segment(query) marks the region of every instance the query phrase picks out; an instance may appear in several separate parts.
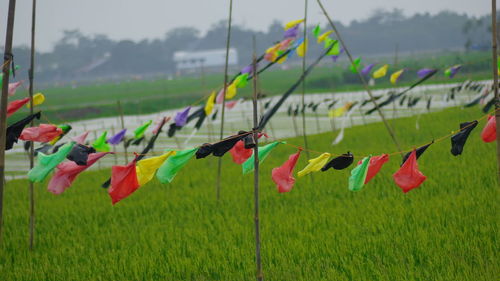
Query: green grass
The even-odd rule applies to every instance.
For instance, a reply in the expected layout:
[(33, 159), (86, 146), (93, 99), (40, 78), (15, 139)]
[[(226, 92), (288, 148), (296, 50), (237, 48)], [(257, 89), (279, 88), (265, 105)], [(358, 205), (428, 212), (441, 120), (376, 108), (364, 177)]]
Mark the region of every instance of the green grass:
[[(208, 74), (204, 80), (204, 86), (199, 76), (177, 78), (172, 80), (160, 79), (151, 81), (141, 80), (132, 80), (119, 83), (99, 82), (92, 84), (75, 87), (61, 87), (40, 89), (46, 95), (47, 101), (41, 108), (44, 112), (44, 116), (54, 123), (59, 123), (83, 119), (114, 116), (118, 114), (116, 101), (121, 100), (125, 114), (129, 115), (150, 113), (185, 106), (199, 102), (201, 98), (209, 95), (212, 90), (219, 90), (223, 83), (222, 74)], [(490, 54), (485, 52), (475, 53), (454, 53), (446, 54), (418, 56), (406, 58), (400, 61), (398, 68), (391, 67), (389, 73), (404, 67), (413, 72), (403, 76), (398, 86), (409, 85), (416, 81), (416, 70), (425, 67), (443, 68), (458, 63), (463, 63), (464, 67), (454, 79), (447, 79), (441, 72), (425, 84), (459, 82), (469, 79), (476, 80), (490, 78)], [(327, 57), (321, 65), (315, 68), (307, 78), (307, 93), (314, 93), (362, 90), (363, 88), (357, 76), (349, 71), (345, 62), (332, 63)], [(260, 82), (263, 93), (269, 95), (281, 95), (298, 79), (301, 73), (301, 68), (295, 67), (285, 70), (280, 69), (274, 66), (260, 76)], [(388, 77), (378, 80), (375, 89), (392, 87)], [(251, 86), (238, 90), (238, 97), (249, 97), (251, 93)], [(380, 63), (392, 63), (392, 59), (381, 59), (366, 59), (366, 63), (376, 61)], [(9, 119), (14, 120), (20, 119), (26, 114), (27, 108), (14, 115)], [(27, 95), (27, 91), (19, 91), (18, 97)], [(237, 69), (230, 72), (236, 73)]]
[[(261, 166), (261, 225), (263, 270), (267, 280), (497, 280), (500, 275), (499, 257), (497, 168), (495, 143), (483, 144), (479, 135), (483, 125), (483, 120), (470, 136), (463, 155), (454, 158), (450, 153), (449, 139), (432, 145), (419, 160), (420, 169), (428, 178), (421, 187), (404, 195), (390, 177), (397, 169), (401, 159), (395, 155), (361, 192), (348, 192), (347, 181), (351, 169), (315, 173), (313, 183), (309, 177), (298, 179), (295, 188), (288, 194), (278, 194), (270, 178), (271, 169), (283, 163), (294, 150), (291, 146), (280, 145)], [(37, 207), (36, 251), (28, 251), (28, 188), (25, 180), (8, 182), (5, 192), (4, 233), (0, 254), (0, 280), (254, 280), (253, 175), (241, 176), (241, 167), (232, 163), (228, 154), (224, 158), (224, 173), (220, 203), (215, 200), (215, 158), (192, 160), (170, 185), (159, 184), (156, 179), (113, 207), (108, 196), (99, 184), (109, 176), (109, 170), (85, 173), (60, 197), (46, 192), (46, 183), (36, 185)], [(420, 132), (415, 129), (415, 117), (392, 121), (398, 137), (406, 149), (457, 129), (459, 122), (472, 120), (482, 116), (477, 108), (463, 110), (455, 108), (422, 116)], [(378, 154), (395, 150), (381, 123), (346, 129), (346, 138), (338, 147), (331, 148), (332, 133), (313, 136), (309, 139), (313, 150), (341, 153), (351, 150), (355, 155)], [(306, 162), (305, 153), (297, 167), (302, 168)], [(288, 141), (294, 144), (301, 144), (299, 137)]]

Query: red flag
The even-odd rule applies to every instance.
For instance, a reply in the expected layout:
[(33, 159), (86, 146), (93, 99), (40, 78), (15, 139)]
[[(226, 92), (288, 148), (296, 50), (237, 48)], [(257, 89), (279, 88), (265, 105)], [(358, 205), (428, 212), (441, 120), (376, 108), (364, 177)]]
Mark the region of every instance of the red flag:
[(488, 116), (488, 120), (487, 123), (483, 129), (481, 135), (482, 140), (487, 143), (492, 142), (496, 140), (496, 120), (495, 116)]
[[(253, 153), (253, 149), (246, 149), (244, 146), (244, 140), (241, 140), (237, 142), (235, 146), (228, 151), (232, 154), (231, 155), (233, 160), (236, 164), (241, 164), (245, 162), (248, 158), (250, 158)], [(268, 135), (264, 133), (259, 133), (258, 136), (259, 140), (262, 136), (268, 137)]]
[(56, 173), (54, 174), (49, 183), (48, 188), (49, 191), (55, 194), (59, 194), (64, 193), (65, 189), (69, 188), (78, 175), (96, 162), (108, 153), (93, 153), (88, 156), (87, 165), (83, 166), (77, 165), (75, 162), (71, 161), (64, 162), (58, 165)]
[(293, 176), (293, 170), (296, 165), (298, 159), (300, 155), (301, 149), (296, 153), (291, 155), (287, 161), (283, 165), (272, 170), (272, 179), (277, 185), (278, 192), (282, 193), (291, 191), (295, 182), (295, 178)]
[[(367, 184), (380, 170), (385, 163), (389, 161), (389, 155), (387, 154), (383, 154), (379, 156), (374, 156), (370, 158), (370, 160), (366, 178), (364, 183)], [(361, 159), (358, 163), (359, 166), (362, 162), (362, 160)]]
[(113, 166), (112, 168), (111, 183), (111, 187), (107, 190), (112, 200), (113, 205), (130, 195), (138, 189), (139, 185), (136, 172), (136, 161), (134, 160), (125, 166)]
[(37, 127), (25, 128), (20, 135), (19, 139), (26, 141), (44, 142), (48, 142), (52, 140), (63, 133), (62, 129), (56, 126), (48, 124), (41, 124)]
[(18, 110), (24, 105), (29, 102), (30, 99), (28, 98), (23, 98), (25, 99), (15, 100), (13, 101), (8, 104), (7, 111), (7, 118)]
[(403, 191), (405, 193), (417, 187), (425, 181), (427, 177), (421, 173), (418, 169), (418, 165), (416, 157), (416, 152), (417, 151), (413, 150), (409, 157), (397, 172), (393, 176), (395, 182)]

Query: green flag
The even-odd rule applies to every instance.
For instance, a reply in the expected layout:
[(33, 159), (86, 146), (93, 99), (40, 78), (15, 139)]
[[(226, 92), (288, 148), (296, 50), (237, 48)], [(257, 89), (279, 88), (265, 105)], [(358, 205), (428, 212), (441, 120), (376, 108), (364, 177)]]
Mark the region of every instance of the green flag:
[(30, 170), (28, 174), (29, 180), (33, 182), (42, 182), (47, 176), (50, 172), (54, 170), (56, 166), (64, 160), (68, 154), (72, 149), (75, 143), (76, 142), (72, 141), (62, 146), (55, 154), (46, 155), (42, 153), (38, 153), (38, 161), (37, 165)]
[(139, 139), (143, 137), (145, 132), (151, 124), (152, 122), (152, 120), (150, 120), (148, 121), (136, 129), (135, 129), (134, 133), (134, 137), (135, 139)]
[(320, 25), (319, 24), (313, 29), (313, 33), (315, 37), (318, 37), (320, 35), (321, 31)]
[(349, 187), (348, 187), (350, 191), (360, 191), (363, 187), (364, 186), (367, 174), (371, 156), (367, 157), (365, 157), (362, 161), (362, 163), (356, 167), (351, 171), (351, 175), (349, 179)]
[[(281, 142), (277, 141), (266, 145), (262, 147), (259, 147), (258, 152), (259, 163), (262, 163), (267, 157), (270, 153), (278, 144), (283, 144), (287, 142)], [(251, 154), (253, 155), (242, 164), (243, 174), (251, 173), (254, 169), (254, 154)]]
[(194, 149), (189, 149), (178, 151), (174, 156), (170, 156), (160, 167), (157, 171), (157, 176), (158, 180), (162, 183), (169, 183), (173, 180), (176, 175), (187, 163), (195, 154), (198, 148), (192, 148)]
[(248, 73), (243, 73), (245, 74), (238, 75), (235, 79), (233, 83), (235, 84), (237, 88), (242, 88), (247, 86), (248, 82), (248, 77), (249, 77)]
[(361, 62), (361, 58), (356, 58), (353, 62), (353, 63), (354, 64), (350, 65), (350, 68), (351, 72), (356, 73), (357, 73)]
[(332, 39), (333, 43), (332, 41), (333, 46), (327, 54), (329, 56), (334, 55), (336, 56), (340, 54), (340, 45), (338, 41)]
[(110, 151), (110, 147), (108, 143), (106, 141), (107, 131), (104, 131), (99, 138), (95, 140), (92, 144), (92, 147), (96, 149), (96, 151), (101, 152), (108, 152)]

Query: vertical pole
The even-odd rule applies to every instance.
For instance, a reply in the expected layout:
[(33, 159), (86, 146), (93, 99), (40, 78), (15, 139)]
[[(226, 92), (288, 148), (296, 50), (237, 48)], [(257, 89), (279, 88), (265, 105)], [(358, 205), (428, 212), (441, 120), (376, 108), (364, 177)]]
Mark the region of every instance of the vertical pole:
[(3, 220), (3, 197), (5, 181), (5, 159), (6, 137), (6, 124), (7, 102), (8, 94), (9, 74), (9, 68), (12, 62), (12, 46), (14, 22), (16, 0), (9, 0), (9, 5), (5, 45), (4, 56), (2, 90), (0, 102), (0, 244), (2, 240)]
[[(120, 100), (117, 100), (117, 106), (119, 113), (120, 117), (121, 125), (122, 130), (125, 129), (124, 122), (124, 115)], [(128, 163), (128, 156), (126, 144), (125, 139), (123, 142), (124, 147), (124, 151), (125, 163)]]
[[(232, 16), (232, 12), (233, 0), (229, 0), (230, 2), (229, 8), (228, 31), (227, 31), (226, 50), (225, 64), (224, 75), (223, 94), (222, 105), (220, 135), (220, 140), (222, 140), (224, 135), (225, 108), (226, 95), (228, 79), (228, 70), (229, 54), (231, 35)], [(222, 166), (222, 157), (219, 157), (218, 162), (218, 167), (216, 187), (216, 197), (218, 201), (220, 198), (220, 193)]]
[[(30, 109), (30, 114), (33, 114), (33, 100), (34, 78), (34, 71), (35, 41), (36, 12), (36, 0), (32, 0), (32, 16), (31, 39), (31, 51), (30, 58), (29, 81), (29, 87)], [(34, 242), (35, 216), (35, 198), (34, 183), (31, 181), (29, 181), (29, 188), (30, 208), (29, 231), (29, 244), (30, 250), (33, 250)], [(31, 140), (30, 145), (29, 155), (30, 161), (30, 169), (34, 168), (34, 142)], [(32, 119), (30, 126), (34, 128), (34, 122)]]
[(258, 147), (258, 126), (257, 109), (258, 79), (256, 53), (255, 48), (256, 50), (255, 34), (253, 37), (253, 72), (254, 76), (253, 85), (253, 136), (255, 143), (254, 152), (253, 150), (254, 160), (254, 208), (255, 212), (254, 217), (255, 230), (256, 262), (256, 277), (257, 281), (263, 280), (263, 276), (261, 260), (260, 233), (259, 208), (259, 170)]
[[(397, 148), (402, 153), (402, 150), (398, 141), (392, 129), (380, 108), (373, 95), (365, 79), (358, 70), (357, 73), (359, 77), (362, 82), (365, 89), (370, 97), (371, 100), (382, 120), (389, 134)], [(353, 59), (350, 53), (331, 18), (330, 17), (321, 2), (321, 0), (317, 0), (318, 3), (339, 41), (342, 45), (344, 49), (346, 54), (348, 57), (351, 64), (353, 65)]]
[[(306, 66), (306, 60), (307, 52), (306, 50), (302, 59), (302, 74), (304, 78), (302, 82), (302, 86), (301, 105), (303, 109), (305, 105), (306, 78), (305, 76)], [(301, 111), (302, 117), (302, 131), (304, 142), (305, 151), (306, 151), (307, 158), (310, 158), (308, 147), (307, 135), (306, 132), (306, 125), (305, 110)], [(307, 48), (308, 43), (307, 40), (307, 24), (308, 4), (308, 0), (305, 0), (304, 5), (305, 3), (304, 12), (304, 29), (303, 34), (304, 42), (307, 51)]]
[[(496, 0), (492, 0), (492, 57), (493, 67), (492, 65), (493, 73), (493, 86), (496, 103), (495, 101), (495, 116), (497, 124), (500, 124), (500, 99), (498, 87), (498, 68), (497, 64), (498, 60), (497, 44), (497, 39), (496, 34), (497, 36), (496, 4)], [(497, 144), (497, 159), (499, 167), (498, 178), (498, 183), (500, 186), (500, 130), (496, 130)]]

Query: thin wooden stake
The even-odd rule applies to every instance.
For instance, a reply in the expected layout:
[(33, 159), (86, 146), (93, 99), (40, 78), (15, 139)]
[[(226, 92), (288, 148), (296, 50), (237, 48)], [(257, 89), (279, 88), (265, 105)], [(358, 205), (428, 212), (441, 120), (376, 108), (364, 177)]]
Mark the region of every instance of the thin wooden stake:
[[(497, 42), (497, 27), (496, 12), (497, 14), (496, 5), (496, 0), (492, 0), (492, 58), (493, 67), (492, 65), (493, 75), (493, 86), (495, 98), (496, 99), (495, 106), (495, 116), (497, 124), (500, 124), (500, 99), (498, 87), (498, 52), (497, 47), (498, 43)], [(499, 169), (498, 174), (498, 184), (500, 187), (500, 130), (496, 130), (497, 144), (497, 160)]]
[[(124, 113), (121, 105), (121, 101), (119, 100), (117, 100), (117, 106), (120, 117), (121, 125), (122, 130), (125, 129), (124, 122)], [(124, 150), (125, 163), (128, 163), (128, 156), (126, 144), (126, 143), (125, 139), (123, 142)]]
[[(308, 45), (307, 38), (307, 26), (308, 4), (308, 0), (305, 0), (304, 5), (305, 3), (304, 12), (304, 29), (303, 33), (304, 43), (306, 47), (305, 50), (304, 55), (302, 59), (302, 74), (304, 77), (302, 81), (302, 88), (301, 103), (302, 109), (304, 109), (305, 105), (306, 80), (305, 74), (306, 68), (307, 46)], [(310, 158), (310, 154), (308, 148), (308, 142), (306, 130), (306, 123), (305, 110), (301, 111), (302, 119), (302, 133), (303, 135), (304, 145), (306, 153), (308, 159)]]
[(263, 276), (261, 260), (261, 255), (260, 232), (259, 209), (259, 168), (258, 145), (258, 125), (257, 108), (258, 78), (257, 67), (256, 50), (255, 52), (256, 47), (255, 36), (253, 36), (253, 71), (254, 75), (253, 84), (253, 136), (255, 144), (253, 153), (254, 157), (254, 212), (255, 210), (254, 219), (255, 229), (256, 263), (256, 277), (257, 281), (263, 280)]
[(0, 102), (0, 243), (2, 243), (3, 217), (3, 199), (5, 180), (5, 160), (6, 138), (6, 124), (7, 102), (8, 94), (9, 74), (10, 76), (9, 69), (13, 59), (12, 52), (12, 45), (14, 24), (16, 0), (9, 0), (9, 5), (5, 45), (4, 53), (3, 76), (2, 92)]
[[(358, 70), (357, 72), (359, 77), (362, 82), (364, 87), (371, 99), (387, 130), (394, 143), (399, 151), (403, 152), (398, 141), (392, 129), (380, 108), (373, 95), (365, 79)], [(321, 2), (321, 0), (317, 0), (320, 7), (337, 37), (349, 59), (351, 64), (354, 65), (354, 61), (350, 53), (331, 18), (330, 17)], [(401, 154), (403, 156), (402, 152)]]
[[(229, 53), (231, 37), (232, 15), (233, 0), (230, 0), (229, 11), (228, 27), (226, 45), (225, 69), (224, 70), (224, 82), (223, 91), (221, 119), (220, 136), (220, 140), (222, 140), (224, 136), (225, 109), (226, 96), (228, 77), (228, 71)], [(221, 181), (222, 169), (222, 157), (219, 157), (218, 162), (217, 180), (216, 185), (216, 197), (218, 201), (220, 198)]]
[[(32, 0), (32, 15), (31, 38), (30, 68), (29, 71), (29, 86), (30, 110), (30, 114), (33, 114), (33, 101), (34, 79), (34, 74), (35, 40), (36, 13), (36, 0)], [(35, 220), (35, 196), (34, 183), (31, 181), (29, 181), (29, 196), (30, 200), (29, 231), (29, 244), (30, 250), (33, 250), (34, 244)], [(30, 157), (30, 171), (34, 166), (34, 143), (32, 140), (30, 143), (29, 159)], [(30, 124), (31, 127), (34, 127), (34, 120), (32, 120)]]

